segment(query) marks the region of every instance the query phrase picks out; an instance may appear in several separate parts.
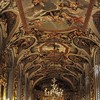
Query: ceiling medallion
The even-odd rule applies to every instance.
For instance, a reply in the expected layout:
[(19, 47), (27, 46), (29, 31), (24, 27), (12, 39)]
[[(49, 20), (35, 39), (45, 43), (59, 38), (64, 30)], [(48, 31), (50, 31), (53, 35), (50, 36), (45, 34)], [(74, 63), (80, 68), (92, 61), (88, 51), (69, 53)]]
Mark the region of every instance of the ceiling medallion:
[(52, 89), (51, 90), (46, 88), (45, 87), (45, 92), (44, 90), (45, 94), (44, 92), (45, 97), (51, 97), (52, 99), (53, 100), (56, 98), (62, 98), (63, 96), (63, 90), (57, 86), (56, 81), (55, 77), (54, 79), (53, 77), (52, 82), (54, 84), (51, 84)]

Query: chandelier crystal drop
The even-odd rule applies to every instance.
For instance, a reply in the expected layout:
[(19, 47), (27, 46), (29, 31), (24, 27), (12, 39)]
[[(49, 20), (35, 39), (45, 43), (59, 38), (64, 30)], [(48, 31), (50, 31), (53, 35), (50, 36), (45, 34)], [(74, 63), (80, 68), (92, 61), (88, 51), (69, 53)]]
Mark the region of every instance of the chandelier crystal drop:
[(54, 83), (52, 84), (51, 85), (52, 89), (50, 90), (49, 91), (46, 87), (45, 90), (45, 96), (52, 97), (62, 97), (63, 95), (63, 91), (60, 87), (59, 89), (56, 83), (56, 79), (54, 77), (52, 81)]

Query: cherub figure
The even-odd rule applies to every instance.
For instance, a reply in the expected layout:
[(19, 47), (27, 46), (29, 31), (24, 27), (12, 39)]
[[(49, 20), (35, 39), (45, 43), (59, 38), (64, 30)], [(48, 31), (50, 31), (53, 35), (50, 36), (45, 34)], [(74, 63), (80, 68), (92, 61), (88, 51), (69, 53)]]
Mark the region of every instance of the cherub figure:
[(67, 24), (70, 25), (73, 23), (73, 19), (68, 15), (64, 12), (61, 13), (62, 19), (62, 21), (65, 21), (66, 19)]
[(43, 1), (41, 0), (32, 0), (32, 2), (34, 5), (35, 6), (39, 4), (42, 6), (44, 6)]

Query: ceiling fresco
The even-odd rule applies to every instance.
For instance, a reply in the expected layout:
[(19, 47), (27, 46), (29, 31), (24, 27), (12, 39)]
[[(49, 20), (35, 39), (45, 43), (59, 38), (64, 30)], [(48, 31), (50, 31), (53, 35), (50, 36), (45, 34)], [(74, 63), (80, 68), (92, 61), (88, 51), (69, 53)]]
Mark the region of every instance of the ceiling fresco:
[[(53, 77), (57, 78), (59, 85), (63, 88), (67, 87), (66, 88), (66, 92), (68, 90), (78, 91), (76, 90), (80, 89), (76, 86), (79, 85), (80, 76), (84, 76), (85, 71), (84, 64), (85, 63), (90, 65), (88, 66), (91, 72), (91, 67), (93, 67), (93, 54), (95, 50), (96, 47), (100, 47), (100, 21), (98, 21), (100, 18), (100, 10), (98, 7), (98, 2), (95, 0), (21, 0), (4, 0), (6, 1), (0, 0), (0, 6), (1, 4), (0, 13), (1, 11), (0, 18), (0, 53), (1, 59), (0, 63), (4, 64), (3, 66), (7, 67), (7, 65), (12, 66), (10, 65), (14, 65), (17, 74), (15, 75), (18, 75), (18, 66), (22, 65), (23, 70), (23, 74), (27, 73), (30, 80), (31, 81), (33, 81), (33, 88), (37, 89), (38, 88), (43, 90), (46, 86), (49, 80), (53, 78)], [(64, 81), (65, 87), (62, 86), (62, 85)], [(93, 18), (93, 24), (91, 20), (91, 19)], [(90, 15), (86, 14), (90, 12)], [(84, 84), (84, 79), (83, 81), (83, 86)], [(12, 2), (12, 5), (9, 3)], [(6, 56), (6, 60), (4, 59)], [(48, 86), (50, 85), (49, 83)]]
[(34, 27), (39, 29), (39, 30), (56, 31), (60, 31), (73, 29), (77, 27), (82, 27), (84, 23), (85, 17), (85, 15), (87, 11), (89, 4), (89, 2), (84, 0), (79, 1), (73, 0), (32, 0), (26, 1), (28, 0), (23, 0), (22, 5), (23, 3), (23, 8), (25, 15), (26, 20), (29, 25), (31, 25), (28, 27)]

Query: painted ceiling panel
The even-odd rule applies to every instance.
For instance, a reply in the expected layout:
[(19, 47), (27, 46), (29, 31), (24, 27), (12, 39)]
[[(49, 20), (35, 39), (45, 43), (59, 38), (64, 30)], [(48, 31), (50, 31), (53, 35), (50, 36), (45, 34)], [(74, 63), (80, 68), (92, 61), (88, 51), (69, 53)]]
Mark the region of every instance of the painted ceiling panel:
[(90, 3), (84, 0), (79, 1), (73, 0), (28, 0), (30, 1), (23, 0), (22, 3), (25, 15), (26, 20), (30, 28), (31, 27), (35, 27), (41, 29), (39, 30), (55, 31), (61, 31), (65, 30), (69, 29), (68, 30), (72, 28), (81, 27), (83, 26), (84, 22), (86, 15), (85, 17), (89, 4)]

